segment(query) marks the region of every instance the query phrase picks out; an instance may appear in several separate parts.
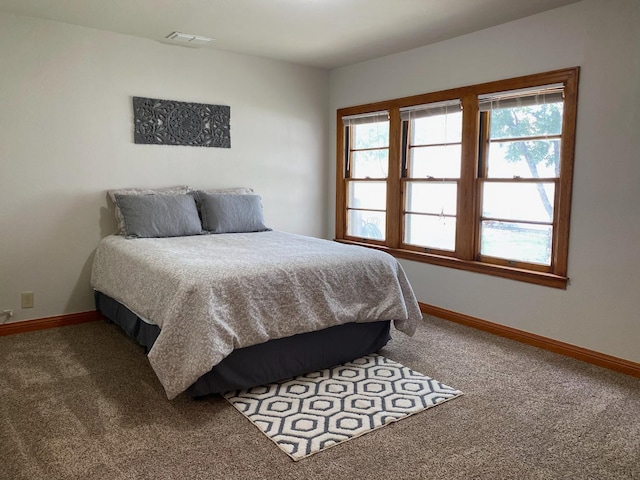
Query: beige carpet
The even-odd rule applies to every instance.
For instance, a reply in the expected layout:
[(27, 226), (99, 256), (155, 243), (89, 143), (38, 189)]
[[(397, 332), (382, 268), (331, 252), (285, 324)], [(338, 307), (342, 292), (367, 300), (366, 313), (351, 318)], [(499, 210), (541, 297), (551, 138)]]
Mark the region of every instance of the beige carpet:
[(381, 479), (640, 479), (640, 380), (434, 318), (428, 318), (412, 339), (394, 331), (394, 340), (380, 354), (464, 391), (464, 396), (309, 457), (302, 462), (292, 462), (221, 396), (195, 401), (182, 396), (169, 403), (143, 353), (113, 325), (97, 322), (0, 338), (0, 480), (100, 479), (327, 479), (336, 480)]

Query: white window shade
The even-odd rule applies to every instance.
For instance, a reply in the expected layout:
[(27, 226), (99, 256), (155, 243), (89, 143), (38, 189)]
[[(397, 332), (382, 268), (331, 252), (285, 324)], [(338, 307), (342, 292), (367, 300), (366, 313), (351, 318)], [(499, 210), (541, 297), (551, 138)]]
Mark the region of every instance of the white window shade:
[(401, 108), (400, 111), (401, 119), (404, 121), (432, 116), (443, 115), (450, 113), (461, 112), (461, 103), (459, 99), (444, 101), (427, 104), (417, 105)]
[(344, 126), (350, 126), (373, 123), (384, 122), (389, 120), (389, 116), (388, 111), (380, 111), (376, 112), (373, 112), (355, 115), (343, 116), (342, 119)]
[(562, 102), (564, 98), (564, 84), (553, 84), (544, 86), (492, 93), (478, 96), (479, 106), (479, 111), (488, 111), (498, 109), (521, 107), (546, 104)]

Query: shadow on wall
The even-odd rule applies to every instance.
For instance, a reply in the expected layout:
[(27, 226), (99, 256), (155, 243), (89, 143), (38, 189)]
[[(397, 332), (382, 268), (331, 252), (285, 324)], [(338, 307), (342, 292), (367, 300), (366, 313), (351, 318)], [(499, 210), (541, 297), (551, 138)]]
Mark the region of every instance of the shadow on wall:
[[(65, 311), (70, 312), (78, 311), (78, 302), (82, 299), (82, 304), (93, 305), (93, 291), (90, 284), (91, 270), (95, 254), (95, 250), (94, 248), (81, 269), (76, 283), (70, 293), (69, 298), (65, 307)], [(89, 310), (93, 310), (95, 308), (88, 308)], [(86, 308), (82, 310), (87, 310)]]
[(109, 235), (115, 234), (117, 230), (117, 223), (115, 215), (115, 205), (108, 194), (107, 192), (105, 195), (107, 207), (101, 207), (100, 210), (99, 226), (100, 228), (100, 237), (103, 238)]
[[(93, 309), (93, 291), (90, 284), (91, 271), (95, 255), (97, 244), (96, 244), (78, 272), (78, 277), (66, 303), (65, 308), (65, 312), (73, 312)], [(105, 194), (107, 203), (107, 207), (103, 206), (99, 208), (99, 214), (98, 225), (100, 233), (100, 239), (116, 233), (117, 227), (114, 210), (114, 206), (107, 194)], [(95, 205), (95, 202), (87, 202), (87, 204)]]

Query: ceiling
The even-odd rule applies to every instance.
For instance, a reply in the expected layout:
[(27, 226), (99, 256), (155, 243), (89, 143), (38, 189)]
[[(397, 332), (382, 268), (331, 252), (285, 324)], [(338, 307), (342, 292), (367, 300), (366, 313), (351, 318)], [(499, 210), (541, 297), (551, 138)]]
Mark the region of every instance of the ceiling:
[(204, 47), (269, 58), (327, 69), (343, 66), (437, 42), (573, 3), (579, 0), (0, 0), (0, 12), (31, 16), (162, 41), (172, 32), (177, 31), (214, 38), (210, 45)]

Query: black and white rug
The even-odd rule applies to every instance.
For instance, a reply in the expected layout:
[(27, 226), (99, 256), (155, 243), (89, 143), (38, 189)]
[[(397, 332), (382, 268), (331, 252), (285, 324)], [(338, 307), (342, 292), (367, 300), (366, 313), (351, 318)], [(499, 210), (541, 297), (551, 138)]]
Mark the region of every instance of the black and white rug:
[(308, 456), (459, 396), (463, 393), (378, 354), (372, 354), (342, 365), (297, 377), (283, 382), (225, 394), (225, 398), (294, 460), (299, 460)]

